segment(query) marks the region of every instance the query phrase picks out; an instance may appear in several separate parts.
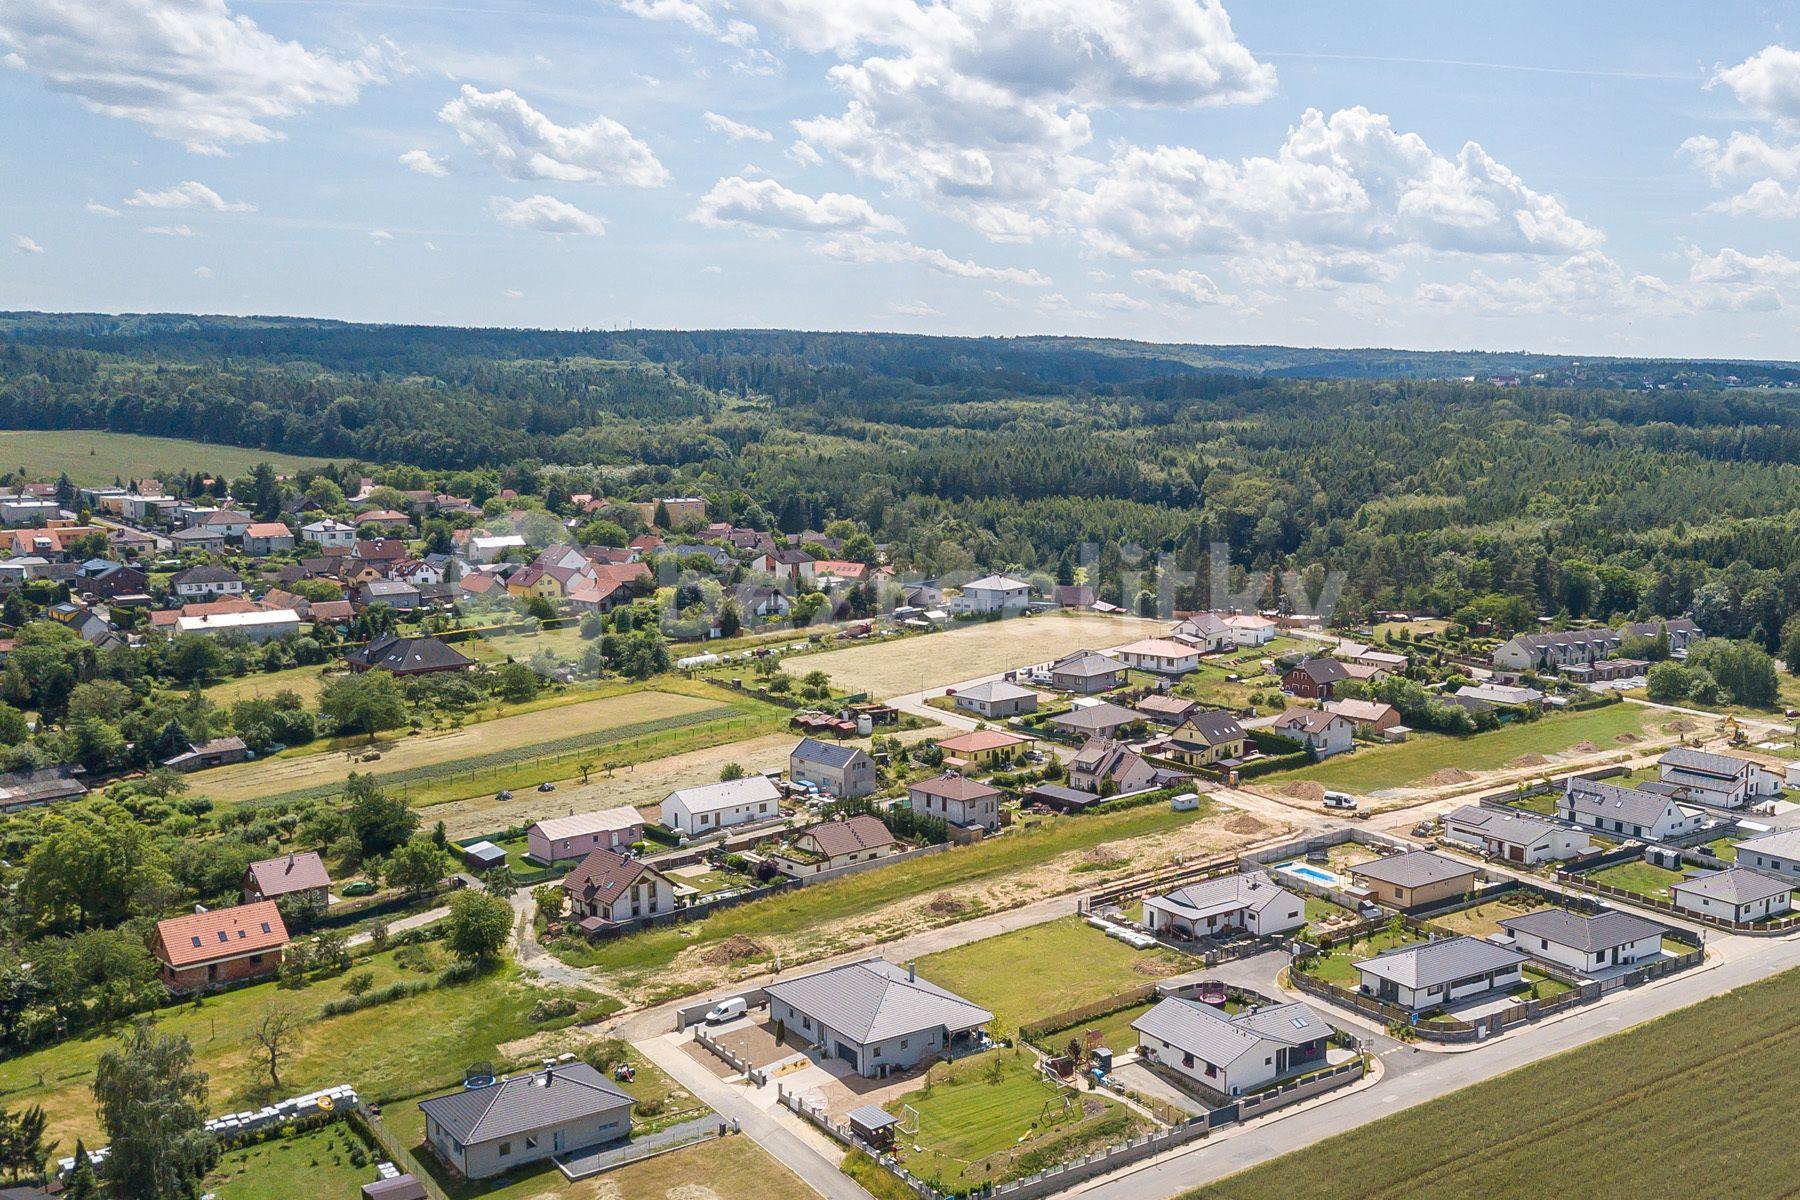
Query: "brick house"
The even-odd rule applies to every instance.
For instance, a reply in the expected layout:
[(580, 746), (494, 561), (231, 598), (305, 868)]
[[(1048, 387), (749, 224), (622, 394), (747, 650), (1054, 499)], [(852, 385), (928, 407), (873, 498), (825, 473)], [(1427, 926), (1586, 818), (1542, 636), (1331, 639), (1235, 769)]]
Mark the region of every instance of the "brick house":
[(265, 900), (232, 908), (196, 912), (157, 923), (154, 953), (161, 964), (160, 979), (173, 994), (185, 994), (208, 990), (238, 982), (270, 977), (279, 970), (289, 938), (275, 901)]

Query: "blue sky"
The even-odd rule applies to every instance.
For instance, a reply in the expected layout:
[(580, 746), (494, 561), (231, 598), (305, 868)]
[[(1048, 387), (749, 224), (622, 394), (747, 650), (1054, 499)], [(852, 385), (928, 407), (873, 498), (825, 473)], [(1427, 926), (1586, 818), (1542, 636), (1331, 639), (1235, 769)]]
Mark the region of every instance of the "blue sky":
[(129, 0), (0, 0), (0, 308), (306, 314), (358, 320), (577, 327), (771, 326), (989, 334), (1048, 333), (1200, 341), (1800, 358), (1800, 10), (1792, 5), (1200, 3), (1192, 0)]

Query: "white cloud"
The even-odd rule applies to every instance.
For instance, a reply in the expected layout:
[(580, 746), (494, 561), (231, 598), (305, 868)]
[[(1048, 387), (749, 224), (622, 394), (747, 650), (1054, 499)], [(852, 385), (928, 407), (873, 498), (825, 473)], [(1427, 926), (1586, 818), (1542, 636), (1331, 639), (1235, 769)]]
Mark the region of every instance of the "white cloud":
[(877, 211), (861, 197), (842, 193), (826, 193), (816, 198), (789, 189), (773, 180), (752, 180), (736, 176), (719, 179), (693, 210), (690, 218), (704, 225), (835, 232), (903, 231), (901, 222)]
[(766, 130), (733, 119), (711, 111), (703, 113), (703, 121), (708, 128), (725, 136), (733, 141), (748, 141), (769, 142), (773, 140), (773, 134)]
[(94, 201), (88, 201), (84, 209), (91, 215), (112, 219), (118, 218), (123, 215), (119, 209)]
[(503, 290), (502, 294), (504, 298), (515, 301), (524, 298), (525, 293), (519, 289), (513, 288), (508, 288)]
[(18, 234), (13, 239), (15, 249), (18, 253), (30, 255), (40, 255), (45, 253), (44, 247), (28, 235)]
[(1195, 306), (1209, 306), (1237, 303), (1237, 297), (1223, 292), (1211, 278), (1203, 273), (1186, 269), (1170, 272), (1157, 269), (1140, 269), (1132, 272), (1133, 279), (1183, 303)]
[(204, 280), (213, 278), (214, 272), (209, 267), (201, 266), (194, 268), (192, 273), (197, 278)]
[(1800, 145), (1784, 146), (1772, 144), (1759, 134), (1735, 131), (1723, 142), (1709, 136), (1694, 136), (1683, 142), (1680, 149), (1717, 183), (1727, 176), (1761, 175), (1784, 178), (1800, 176)]
[(606, 233), (603, 220), (573, 205), (553, 197), (539, 194), (519, 201), (500, 196), (491, 198), (488, 205), (490, 213), (504, 225), (546, 233), (597, 236)]
[(1060, 215), (1098, 250), (1124, 257), (1179, 257), (1198, 253), (1241, 252), (1272, 243), (1373, 252), (1409, 248), (1441, 253), (1506, 254), (1566, 254), (1593, 248), (1603, 240), (1599, 230), (1571, 216), (1557, 199), (1532, 189), (1473, 141), (1465, 144), (1455, 158), (1438, 155), (1416, 134), (1395, 132), (1389, 118), (1357, 106), (1328, 116), (1309, 108), (1273, 157), (1220, 160), (1186, 147), (1122, 147), (1094, 180), (1063, 195)]
[(603, 115), (577, 126), (558, 125), (510, 89), (487, 93), (465, 84), (457, 97), (440, 109), (439, 118), (456, 130), (460, 139), (506, 178), (524, 181), (537, 180), (660, 187), (672, 178), (646, 143), (633, 136), (625, 126)]
[(1788, 285), (1800, 284), (1800, 261), (1777, 252), (1754, 256), (1729, 247), (1725, 247), (1708, 256), (1696, 248), (1689, 248), (1690, 281), (1709, 284)]
[(1791, 189), (1774, 179), (1763, 179), (1749, 186), (1744, 192), (1713, 203), (1707, 210), (1737, 216), (1749, 216), (1770, 219), (1800, 218), (1800, 185)]
[(1702, 312), (1749, 313), (1777, 311), (1785, 307), (1784, 289), (1800, 288), (1800, 262), (1779, 253), (1751, 255), (1726, 247), (1710, 255), (1690, 247), (1687, 280), (1671, 281), (1647, 274), (1630, 274), (1602, 252), (1590, 251), (1542, 265), (1533, 275), (1498, 279), (1478, 270), (1463, 282), (1426, 284), (1417, 289), (1416, 298), (1426, 304), (1503, 317), (1554, 315), (1590, 321), (1616, 319), (1620, 314), (1665, 317)]
[(1334, 290), (1348, 286), (1381, 284), (1393, 281), (1401, 272), (1401, 266), (1389, 258), (1367, 252), (1321, 250), (1295, 242), (1258, 245), (1253, 252), (1233, 257), (1226, 264), (1234, 278), (1266, 288), (1276, 286), (1314, 290)]
[(446, 160), (440, 157), (435, 157), (423, 149), (413, 149), (398, 155), (398, 161), (416, 173), (433, 177), (443, 177), (450, 174)]
[(1018, 303), (1015, 298), (993, 289), (983, 289), (983, 296), (991, 302), (1002, 307), (1014, 307)]
[(138, 188), (125, 202), (129, 206), (178, 211), (245, 212), (255, 211), (256, 205), (245, 202), (226, 201), (216, 190), (196, 181), (187, 180), (155, 193)]
[(283, 136), (272, 125), (318, 105), (354, 104), (363, 87), (383, 80), (385, 51), (376, 48), (355, 59), (342, 58), (269, 35), (252, 18), (232, 12), (222, 0), (8, 0), (0, 5), (0, 45), (10, 51), (5, 61), (39, 77), (50, 90), (73, 96), (94, 112), (135, 122), (152, 135), (183, 143), (194, 152), (219, 154), (229, 145), (264, 143)]
[(1118, 312), (1139, 312), (1148, 310), (1153, 307), (1148, 301), (1120, 292), (1107, 292), (1090, 295), (1090, 299), (1104, 308)]
[(919, 301), (896, 304), (893, 311), (899, 315), (915, 317), (926, 317), (940, 315), (939, 311), (927, 303)]
[(857, 263), (912, 263), (951, 277), (1035, 287), (1049, 286), (1051, 280), (1032, 268), (992, 267), (954, 258), (942, 250), (901, 242), (878, 241), (867, 236), (851, 234), (831, 238), (816, 244), (815, 250), (826, 257), (839, 261)]
[(393, 235), (388, 231), (384, 229), (374, 229), (369, 232), (369, 236), (372, 241), (378, 243), (385, 243), (393, 241)]
[(1751, 113), (1762, 119), (1800, 128), (1800, 52), (1778, 44), (1771, 44), (1741, 63), (1717, 73), (1713, 82), (1725, 84)]
[(192, 228), (184, 223), (174, 225), (143, 226), (142, 232), (150, 235), (185, 238), (195, 236)]

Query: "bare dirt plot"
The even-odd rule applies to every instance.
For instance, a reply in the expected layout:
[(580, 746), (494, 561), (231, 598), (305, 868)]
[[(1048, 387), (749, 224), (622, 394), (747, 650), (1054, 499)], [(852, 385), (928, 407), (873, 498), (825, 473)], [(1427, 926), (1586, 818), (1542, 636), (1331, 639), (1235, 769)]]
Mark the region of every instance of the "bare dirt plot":
[(732, 712), (729, 706), (713, 699), (647, 689), (473, 724), (458, 731), (405, 737), (377, 746), (382, 757), (369, 763), (354, 762), (349, 754), (328, 752), (288, 759), (277, 758), (219, 768), (194, 776), (194, 787), (222, 805), (342, 782), (352, 770), (373, 771), (384, 775), (630, 725), (717, 708), (721, 717)]
[(1090, 613), (1067, 612), (950, 628), (939, 633), (866, 644), (793, 658), (785, 665), (790, 674), (801, 675), (816, 669), (825, 671), (839, 690), (884, 698), (952, 684), (1056, 658), (1081, 648), (1104, 649), (1153, 635), (1164, 628), (1164, 623), (1146, 619)]

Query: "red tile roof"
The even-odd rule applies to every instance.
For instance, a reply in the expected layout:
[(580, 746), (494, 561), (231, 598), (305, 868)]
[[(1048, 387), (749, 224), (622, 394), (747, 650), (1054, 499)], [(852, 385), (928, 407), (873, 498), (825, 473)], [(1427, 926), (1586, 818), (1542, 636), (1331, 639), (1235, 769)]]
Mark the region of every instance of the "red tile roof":
[(285, 947), (289, 938), (275, 901), (263, 901), (237, 907), (190, 914), (162, 921), (157, 924), (158, 956), (172, 967), (180, 968)]

